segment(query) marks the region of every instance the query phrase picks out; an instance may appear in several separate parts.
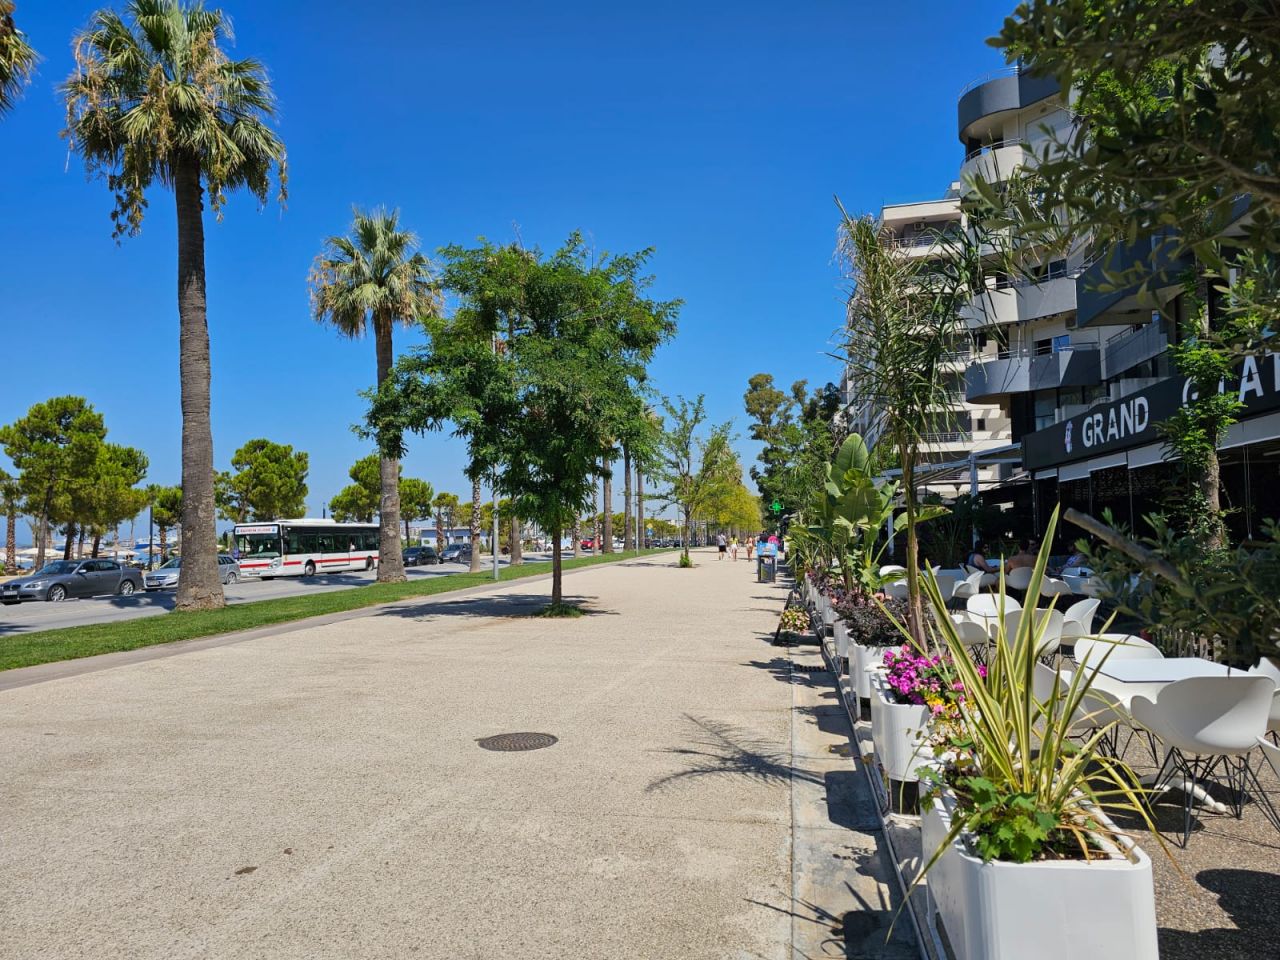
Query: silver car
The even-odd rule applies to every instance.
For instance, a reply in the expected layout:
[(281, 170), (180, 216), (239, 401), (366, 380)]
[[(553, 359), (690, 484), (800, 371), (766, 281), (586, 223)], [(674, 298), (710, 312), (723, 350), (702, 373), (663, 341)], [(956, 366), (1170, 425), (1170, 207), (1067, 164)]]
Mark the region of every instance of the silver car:
[(0, 603), (10, 605), (29, 600), (45, 600), (57, 602), (70, 598), (104, 595), (130, 595), (142, 587), (142, 579), (137, 571), (124, 567), (115, 560), (105, 559), (90, 559), (81, 561), (59, 560), (47, 564), (40, 570), (26, 577), (0, 584)]
[[(144, 588), (148, 591), (177, 588), (182, 558), (176, 556), (156, 570), (146, 573), (143, 579)], [(240, 574), (239, 563), (228, 555), (219, 555), (218, 560), (219, 578), (222, 584), (233, 584), (238, 581)]]

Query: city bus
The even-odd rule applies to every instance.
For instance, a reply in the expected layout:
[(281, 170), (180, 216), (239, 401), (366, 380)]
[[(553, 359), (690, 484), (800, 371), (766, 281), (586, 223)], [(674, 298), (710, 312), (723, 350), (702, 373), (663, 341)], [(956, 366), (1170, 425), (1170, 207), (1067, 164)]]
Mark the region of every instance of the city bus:
[(371, 570), (377, 566), (379, 555), (379, 528), (376, 524), (350, 523), (313, 519), (294, 519), (263, 523), (236, 524), (234, 528), (235, 550), (242, 574), (246, 577), (269, 578), (294, 575), (311, 576), (317, 573), (358, 569)]

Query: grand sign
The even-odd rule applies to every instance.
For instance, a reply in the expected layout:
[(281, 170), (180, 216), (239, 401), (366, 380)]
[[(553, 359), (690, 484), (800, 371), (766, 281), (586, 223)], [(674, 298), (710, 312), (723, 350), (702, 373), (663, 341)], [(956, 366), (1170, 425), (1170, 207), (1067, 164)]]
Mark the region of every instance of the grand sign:
[[(1023, 464), (1027, 470), (1038, 470), (1131, 448), (1161, 440), (1155, 426), (1197, 397), (1189, 379), (1170, 377), (1118, 401), (1099, 405), (1085, 412), (1023, 437)], [(1219, 391), (1234, 393), (1244, 405), (1239, 420), (1280, 408), (1280, 359), (1275, 352), (1258, 357), (1252, 356), (1243, 359), (1236, 377), (1220, 383)]]

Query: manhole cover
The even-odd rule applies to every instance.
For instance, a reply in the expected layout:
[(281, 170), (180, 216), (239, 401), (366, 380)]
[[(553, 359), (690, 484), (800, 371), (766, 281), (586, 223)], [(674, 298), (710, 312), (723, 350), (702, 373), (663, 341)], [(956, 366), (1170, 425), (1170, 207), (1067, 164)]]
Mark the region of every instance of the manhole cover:
[(558, 738), (550, 734), (529, 732), (518, 732), (495, 735), (477, 740), (480, 747), (487, 750), (505, 752), (511, 752), (535, 750), (551, 746), (558, 742)]

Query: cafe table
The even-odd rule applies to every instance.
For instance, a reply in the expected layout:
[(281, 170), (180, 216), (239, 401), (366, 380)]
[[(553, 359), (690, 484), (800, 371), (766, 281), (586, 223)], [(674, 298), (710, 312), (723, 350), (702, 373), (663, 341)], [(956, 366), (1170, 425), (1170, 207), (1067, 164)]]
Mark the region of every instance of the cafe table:
[[(1141, 659), (1110, 659), (1097, 668), (1093, 680), (1093, 687), (1114, 696), (1127, 712), (1134, 697), (1139, 695), (1154, 702), (1165, 686), (1181, 680), (1199, 677), (1248, 676), (1247, 672), (1200, 658), (1190, 657)], [(1226, 812), (1226, 805), (1214, 800), (1200, 784), (1191, 783), (1190, 788), (1198, 801), (1219, 813)], [(1184, 789), (1188, 786), (1185, 779), (1179, 777), (1164, 781), (1161, 791), (1173, 788)], [(1151, 773), (1139, 779), (1143, 786), (1152, 787), (1157, 783), (1158, 773)]]

